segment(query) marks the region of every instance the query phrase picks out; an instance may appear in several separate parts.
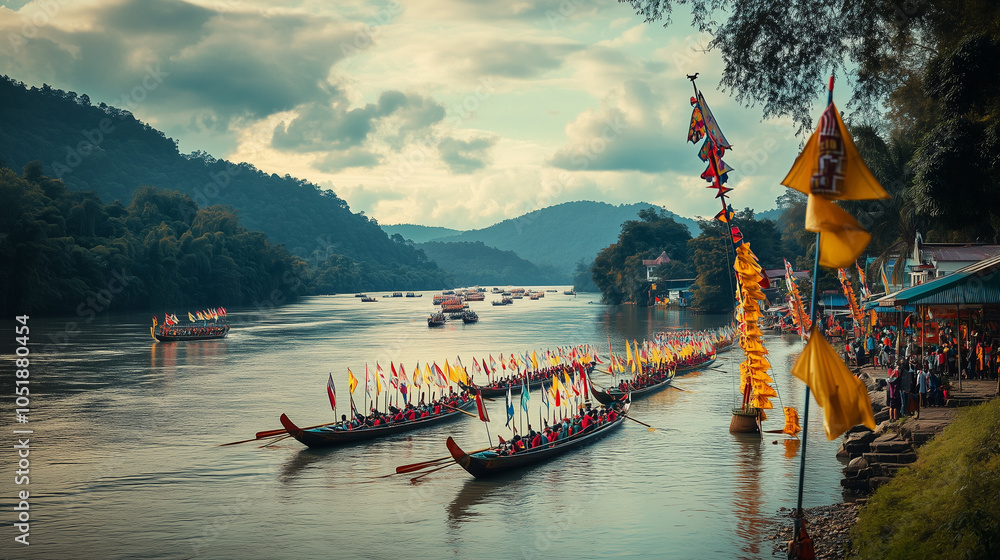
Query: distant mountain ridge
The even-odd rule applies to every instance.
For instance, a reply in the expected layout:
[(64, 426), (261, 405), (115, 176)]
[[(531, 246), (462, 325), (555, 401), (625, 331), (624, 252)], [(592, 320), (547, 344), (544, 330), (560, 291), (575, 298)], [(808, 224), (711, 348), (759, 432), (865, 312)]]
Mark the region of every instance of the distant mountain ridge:
[(540, 266), (519, 257), (513, 251), (505, 251), (484, 245), (482, 242), (440, 242), (433, 241), (415, 245), (427, 254), (428, 258), (434, 261), (449, 274), (456, 286), (525, 285), (546, 285), (566, 283), (563, 274), (550, 266)]
[[(638, 219), (638, 211), (658, 205), (643, 202), (617, 205), (591, 201), (573, 201), (559, 204), (533, 211), (516, 218), (511, 218), (485, 228), (458, 232), (452, 235), (429, 237), (429, 230), (438, 229), (408, 224), (404, 226), (382, 226), (385, 231), (395, 233), (419, 243), (418, 238), (438, 242), (481, 242), (486, 246), (513, 252), (519, 257), (538, 265), (549, 265), (560, 274), (559, 283), (570, 283), (574, 268), (581, 260), (589, 264), (600, 250), (615, 242), (625, 221)], [(700, 231), (695, 220), (679, 216), (667, 210), (667, 214), (696, 234)], [(409, 232), (412, 237), (405, 236), (404, 231)]]
[(459, 230), (443, 227), (418, 225), (414, 224), (402, 224), (390, 225), (380, 224), (380, 226), (390, 237), (395, 234), (399, 234), (405, 239), (410, 240), (416, 243), (422, 243), (463, 233)]

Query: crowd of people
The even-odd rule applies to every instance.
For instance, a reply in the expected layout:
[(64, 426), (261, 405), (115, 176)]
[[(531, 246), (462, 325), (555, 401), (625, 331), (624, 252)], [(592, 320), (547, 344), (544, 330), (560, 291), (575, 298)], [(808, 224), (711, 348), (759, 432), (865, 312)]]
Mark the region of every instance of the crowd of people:
[(562, 422), (557, 422), (550, 426), (547, 420), (543, 420), (544, 425), (541, 431), (535, 431), (529, 423), (528, 432), (525, 436), (516, 433), (511, 440), (505, 441), (501, 436), (499, 445), (492, 450), (500, 456), (515, 455), (539, 447), (556, 444), (561, 441), (593, 431), (604, 425), (615, 422), (622, 412), (622, 404), (617, 402), (610, 407), (591, 408), (589, 404), (584, 411), (582, 405), (580, 412), (570, 418), (563, 418)]
[(940, 343), (925, 345), (922, 349), (917, 334), (905, 334), (904, 339), (897, 342), (897, 331), (884, 327), (862, 338), (848, 340), (845, 345), (844, 356), (845, 363), (859, 367), (867, 365), (888, 369), (892, 364), (916, 362), (918, 367), (941, 376), (956, 378), (961, 373), (964, 379), (996, 379), (1000, 368), (1000, 344), (995, 344), (975, 331), (973, 337), (970, 341), (963, 340), (960, 354), (957, 338), (953, 337), (950, 329), (941, 330)]

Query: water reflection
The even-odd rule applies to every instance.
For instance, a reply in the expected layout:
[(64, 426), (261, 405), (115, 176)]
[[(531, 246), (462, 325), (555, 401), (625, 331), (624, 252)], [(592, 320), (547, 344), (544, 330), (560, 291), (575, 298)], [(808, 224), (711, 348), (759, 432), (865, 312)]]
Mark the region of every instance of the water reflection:
[(785, 459), (794, 459), (798, 454), (801, 444), (801, 440), (797, 438), (786, 438), (783, 442), (785, 450), (784, 455)]
[(762, 471), (761, 460), (761, 440), (759, 434), (732, 434), (737, 439), (736, 486), (736, 494), (734, 500), (736, 523), (736, 534), (739, 539), (740, 553), (738, 557), (742, 560), (760, 558), (761, 542), (767, 523), (762, 514), (762, 501), (760, 477)]

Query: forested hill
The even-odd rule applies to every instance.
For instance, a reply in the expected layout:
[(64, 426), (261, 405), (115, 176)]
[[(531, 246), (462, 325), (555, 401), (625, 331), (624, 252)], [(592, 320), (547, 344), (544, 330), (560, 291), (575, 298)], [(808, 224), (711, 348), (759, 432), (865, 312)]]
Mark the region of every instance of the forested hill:
[[(437, 241), (480, 241), (488, 246), (515, 252), (518, 256), (539, 265), (550, 265), (562, 274), (562, 282), (568, 282), (576, 264), (582, 260), (589, 264), (602, 249), (615, 242), (625, 221), (636, 219), (638, 212), (655, 205), (644, 203), (620, 205), (589, 201), (574, 201), (560, 204), (537, 210), (516, 218), (506, 220), (482, 229), (465, 231), (455, 235), (433, 239)], [(688, 227), (689, 231), (698, 231), (697, 223), (693, 220), (682, 218), (666, 210), (665, 215)]]
[(453, 279), (456, 286), (527, 285), (551, 285), (568, 283), (565, 275), (549, 266), (540, 266), (518, 257), (515, 253), (485, 246), (482, 242), (428, 242), (417, 245)]
[(238, 210), (242, 226), (265, 233), (271, 242), (283, 244), (293, 254), (322, 269), (333, 268), (316, 287), (322, 291), (347, 291), (361, 289), (430, 289), (443, 287), (447, 283), (444, 273), (422, 253), (408, 244), (392, 240), (371, 219), (351, 212), (346, 202), (331, 192), (300, 179), (264, 173), (248, 163), (235, 164), (203, 154), (180, 155), (176, 143), (161, 132), (137, 120), (130, 112), (103, 104), (93, 106), (87, 96), (43, 86), (30, 88), (5, 76), (0, 81), (0, 163), (17, 170), (32, 160), (41, 160), (44, 175), (62, 180), (74, 191), (92, 191), (105, 205), (118, 200), (126, 206), (139, 186), (147, 185), (175, 190), (190, 196), (199, 207), (223, 204)]

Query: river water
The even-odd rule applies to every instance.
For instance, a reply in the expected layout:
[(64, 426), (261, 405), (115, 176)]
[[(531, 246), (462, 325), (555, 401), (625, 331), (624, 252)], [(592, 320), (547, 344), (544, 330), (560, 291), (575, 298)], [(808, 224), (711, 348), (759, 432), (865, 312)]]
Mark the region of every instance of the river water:
[[(797, 442), (778, 435), (748, 437), (729, 434), (730, 410), (736, 400), (737, 351), (721, 355), (714, 368), (676, 378), (676, 387), (634, 403), (632, 416), (657, 428), (652, 432), (631, 421), (599, 443), (501, 479), (478, 482), (456, 465), (412, 483), (407, 475), (378, 479), (399, 465), (447, 455), (444, 440), (450, 434), (466, 449), (486, 447), (485, 426), (472, 418), (367, 445), (312, 452), (291, 438), (264, 449), (251, 444), (220, 448), (217, 444), (253, 437), (258, 430), (280, 428), (278, 417), (283, 411), (301, 426), (333, 420), (325, 389), (328, 374), (333, 374), (341, 404), (347, 402), (347, 368), (363, 379), (355, 395), (361, 401), (365, 365), (403, 363), (409, 373), (416, 362), (462, 359), (471, 371), (471, 358), (589, 343), (606, 352), (609, 337), (617, 353), (626, 339), (643, 339), (670, 326), (709, 327), (724, 323), (725, 317), (688, 315), (677, 310), (598, 306), (596, 294), (563, 295), (561, 291), (535, 301), (523, 299), (503, 308), (473, 301), (481, 322), (428, 329), (431, 295), (363, 303), (352, 295), (319, 297), (271, 310), (230, 310), (231, 335), (225, 340), (158, 344), (148, 335), (149, 314), (99, 315), (89, 323), (79, 318), (31, 318), (31, 403), (28, 424), (13, 423), (13, 406), (3, 406), (7, 451), (0, 454), (3, 555), (19, 558), (344, 558), (772, 558), (766, 525), (780, 507), (794, 507), (799, 463)], [(813, 403), (810, 412), (805, 507), (838, 502), (841, 463), (834, 456), (838, 444), (823, 436), (821, 410)], [(803, 343), (792, 337), (766, 337), (780, 398), (764, 429), (781, 429), (781, 404), (803, 409), (804, 385), (788, 373)], [(14, 429), (30, 429), (30, 483), (13, 485), (18, 458), (12, 449)], [(14, 543), (15, 493), (30, 490), (30, 546)], [(502, 400), (489, 403), (492, 433), (507, 436)], [(11, 341), (4, 340), (3, 394), (13, 394)], [(537, 419), (541, 402), (538, 391), (531, 393), (529, 417)], [(13, 333), (13, 320), (3, 320), (3, 332)]]

